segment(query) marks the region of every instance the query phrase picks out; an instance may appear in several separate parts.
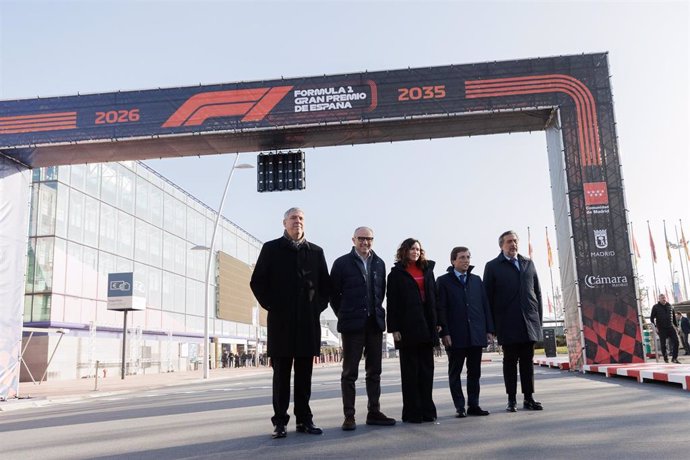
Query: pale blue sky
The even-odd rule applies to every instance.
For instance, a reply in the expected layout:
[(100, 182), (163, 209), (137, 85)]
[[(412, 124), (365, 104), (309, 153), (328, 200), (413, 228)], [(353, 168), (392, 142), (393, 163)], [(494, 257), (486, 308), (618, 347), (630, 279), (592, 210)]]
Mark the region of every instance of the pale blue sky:
[[(640, 269), (646, 285), (652, 280), (646, 221), (650, 219), (659, 257), (656, 273), (661, 285), (668, 284), (669, 269), (663, 248), (662, 218), (668, 220), (670, 237), (681, 218), (690, 237), (689, 96), (689, 2), (616, 2), (552, 1), (547, 2), (381, 1), (186, 1), (172, 2), (160, 1), (0, 1), (0, 99), (12, 99), (255, 80), (503, 60), (608, 51), (627, 204), (643, 258)], [(543, 228), (549, 225), (552, 245), (556, 247), (544, 133), (532, 133), (307, 150), (307, 191), (257, 194), (254, 170), (236, 172), (224, 214), (263, 241), (279, 236), (283, 210), (298, 205), (306, 211), (308, 238), (324, 247), (329, 263), (350, 249), (352, 230), (359, 225), (371, 225), (376, 233), (375, 249), (390, 266), (396, 246), (409, 235), (420, 239), (429, 257), (438, 261), (438, 275), (446, 268), (451, 247), (461, 244), (469, 246), (480, 274), (486, 261), (498, 255), (497, 235), (511, 227), (522, 235), (521, 253), (527, 253), (527, 226), (531, 227), (536, 263), (546, 290), (550, 289)], [(229, 155), (147, 162), (156, 170), (215, 209), (218, 205), (232, 159)], [(244, 154), (240, 161), (255, 163), (255, 154)], [(509, 186), (502, 178), (514, 176), (518, 183)]]

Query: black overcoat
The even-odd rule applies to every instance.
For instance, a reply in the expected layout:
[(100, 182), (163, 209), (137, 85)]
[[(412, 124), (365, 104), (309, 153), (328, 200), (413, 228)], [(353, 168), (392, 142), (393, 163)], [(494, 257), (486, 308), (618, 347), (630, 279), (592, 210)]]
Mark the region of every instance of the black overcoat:
[(414, 279), (405, 269), (400, 262), (396, 263), (388, 276), (387, 289), (387, 326), (389, 332), (400, 332), (402, 340), (395, 342), (395, 349), (426, 344), (433, 346), (438, 345), (436, 306), (436, 285), (433, 270), (435, 261), (428, 261), (427, 267), (424, 271), (425, 301), (422, 301), (420, 291)]
[(487, 333), (494, 333), (492, 315), (481, 278), (471, 272), (474, 267), (469, 266), (467, 279), (464, 286), (457, 277), (452, 266), (447, 269), (448, 272), (437, 279), (437, 310), (438, 322), (441, 327), (440, 336), (450, 335), (451, 339), (451, 348), (487, 347)]
[(330, 283), (327, 266), (322, 248), (310, 242), (305, 242), (297, 249), (285, 236), (265, 243), (260, 252), (250, 282), (251, 289), (262, 308), (268, 311), (267, 326), (267, 354), (271, 357), (306, 357), (320, 355), (321, 336), (320, 314), (328, 306), (329, 287)]
[(542, 340), (542, 328), (543, 310), (540, 286), (535, 267), (532, 261), (518, 254), (518, 260), (521, 268), (520, 272), (501, 252), (498, 257), (486, 263), (483, 279), (484, 285), (493, 316), (494, 324), (499, 344), (508, 345), (532, 342), (538, 342)]

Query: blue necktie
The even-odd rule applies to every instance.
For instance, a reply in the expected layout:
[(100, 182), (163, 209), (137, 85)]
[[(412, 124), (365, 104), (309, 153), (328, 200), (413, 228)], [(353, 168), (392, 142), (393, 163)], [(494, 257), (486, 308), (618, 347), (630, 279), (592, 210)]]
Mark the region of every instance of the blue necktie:
[(520, 270), (520, 268), (518, 259), (514, 258), (511, 258), (510, 260), (516, 268), (519, 272)]
[(460, 281), (464, 286), (466, 283), (466, 274), (460, 274)]

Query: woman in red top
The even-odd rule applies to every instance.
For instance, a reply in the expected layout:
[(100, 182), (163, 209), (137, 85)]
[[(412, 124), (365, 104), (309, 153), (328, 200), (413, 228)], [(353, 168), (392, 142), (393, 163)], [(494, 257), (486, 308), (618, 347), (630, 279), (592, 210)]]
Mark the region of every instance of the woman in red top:
[(438, 335), (435, 303), (436, 297), (436, 287), (433, 269), (435, 262), (426, 259), (419, 240), (408, 238), (402, 242), (396, 254), (396, 262), (388, 276), (387, 289), (387, 329), (393, 335), (395, 346), (399, 351), (403, 400), (402, 418), (404, 422), (417, 423), (436, 420), (437, 414), (432, 397), (434, 364), (433, 349), (438, 343)]

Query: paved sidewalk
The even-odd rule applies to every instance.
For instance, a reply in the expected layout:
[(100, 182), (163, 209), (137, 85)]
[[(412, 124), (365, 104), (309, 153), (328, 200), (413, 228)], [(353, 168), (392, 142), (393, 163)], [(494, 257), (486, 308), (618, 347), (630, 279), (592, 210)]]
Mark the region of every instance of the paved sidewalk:
[[(45, 381), (40, 384), (29, 382), (21, 382), (19, 386), (18, 397), (0, 401), (0, 411), (6, 411), (41, 406), (51, 403), (62, 402), (120, 394), (199, 382), (203, 380), (202, 370), (185, 372), (153, 373), (138, 375), (127, 375), (123, 381), (119, 374), (97, 379), (97, 389), (95, 379), (61, 380)], [(209, 381), (218, 381), (244, 377), (272, 372), (269, 367), (241, 367), (239, 368), (225, 368), (211, 369), (209, 375)]]
[[(45, 381), (39, 385), (31, 382), (23, 382), (19, 384), (19, 393), (17, 398), (12, 398), (6, 401), (0, 401), (0, 412), (47, 405), (51, 403), (75, 401), (81, 399), (95, 398), (117, 394), (122, 394), (165, 387), (202, 382), (202, 370), (183, 372), (159, 373), (126, 376), (124, 380), (120, 378), (119, 374), (98, 379), (98, 386), (96, 390), (94, 379), (60, 380)], [(242, 367), (210, 369), (209, 381), (219, 381), (244, 377), (272, 372), (270, 367)], [(483, 362), (502, 362), (502, 355), (492, 352), (483, 354)], [(315, 366), (340, 366), (340, 363), (315, 364)], [(690, 356), (680, 356), (681, 361), (690, 364)]]

